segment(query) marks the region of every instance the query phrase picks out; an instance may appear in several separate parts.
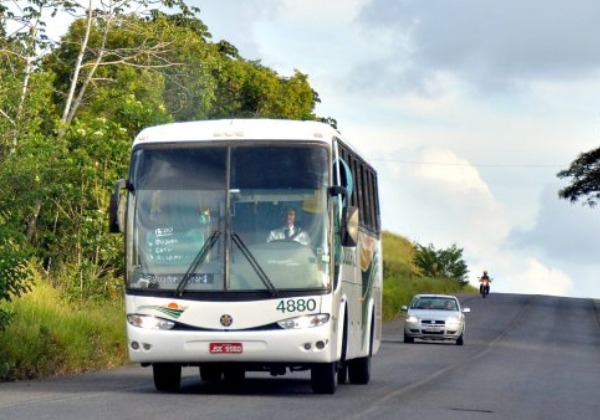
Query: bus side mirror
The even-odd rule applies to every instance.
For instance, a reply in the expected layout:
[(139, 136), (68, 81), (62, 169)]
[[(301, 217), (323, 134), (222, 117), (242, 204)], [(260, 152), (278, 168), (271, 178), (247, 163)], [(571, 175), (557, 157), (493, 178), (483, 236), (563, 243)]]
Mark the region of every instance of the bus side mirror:
[(123, 178), (115, 182), (115, 189), (111, 197), (109, 209), (109, 231), (112, 233), (120, 233), (124, 232), (125, 218), (125, 201), (120, 192), (127, 187), (127, 182)]
[[(341, 244), (345, 247), (354, 247), (357, 245), (358, 237), (359, 217), (358, 208), (353, 206), (344, 205), (342, 212), (342, 217), (340, 231), (341, 229)], [(348, 190), (344, 187), (340, 186), (331, 186), (328, 191), (331, 197), (342, 195), (342, 201), (347, 205), (349, 194)]]
[(352, 206), (348, 206), (343, 209), (342, 224), (341, 228), (342, 246), (349, 247), (355, 247), (358, 241), (359, 215), (359, 211), (357, 207)]

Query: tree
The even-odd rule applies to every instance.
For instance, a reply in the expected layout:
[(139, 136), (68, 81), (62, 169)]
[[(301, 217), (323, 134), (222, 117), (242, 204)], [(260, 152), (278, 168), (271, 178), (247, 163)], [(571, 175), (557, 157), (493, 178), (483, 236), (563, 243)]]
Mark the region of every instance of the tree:
[(218, 99), (213, 105), (209, 114), (209, 118), (228, 118), (232, 117), (251, 118), (286, 118), (302, 120), (315, 120), (314, 108), (319, 98), (308, 82), (308, 76), (296, 70), (293, 76), (288, 78), (280, 76), (276, 71), (262, 65), (259, 61), (248, 61), (241, 58), (229, 48), (219, 44), (222, 53), (219, 65), (214, 72), (214, 77), (217, 82), (215, 95)]
[[(58, 132), (60, 137), (64, 135), (69, 125), (73, 120), (80, 106), (85, 103), (90, 88), (97, 84), (112, 82), (110, 69), (126, 67), (149, 69), (163, 68), (179, 65), (170, 61), (168, 57), (172, 47), (170, 43), (143, 30), (144, 22), (162, 14), (157, 10), (164, 8), (179, 10), (182, 18), (193, 17), (200, 9), (188, 7), (183, 0), (118, 0), (101, 3), (101, 9), (93, 8), (91, 1), (88, 6), (78, 5), (77, 10), (83, 11), (84, 15), (71, 26), (70, 31), (63, 39), (62, 52), (59, 56), (75, 57), (64, 61), (73, 69), (65, 74), (69, 77), (61, 79), (68, 89), (63, 90), (61, 125)], [(120, 42), (115, 42), (114, 32), (120, 35)], [(103, 74), (103, 68), (109, 68), (109, 74)], [(135, 13), (127, 12), (136, 9)]]
[(600, 199), (600, 147), (581, 154), (573, 161), (568, 169), (561, 171), (556, 175), (560, 178), (571, 178), (571, 184), (558, 191), (559, 198), (568, 200), (573, 203), (581, 199), (584, 205), (595, 206)]
[[(10, 302), (14, 297), (18, 297), (30, 290), (29, 275), (27, 260), (30, 251), (25, 243), (23, 236), (20, 232), (13, 230), (11, 226), (6, 224), (6, 220), (0, 212), (0, 302), (5, 301)], [(5, 309), (0, 307), (0, 332), (4, 331), (11, 319), (12, 313)]]
[[(25, 129), (32, 126), (30, 117), (40, 120), (37, 112), (41, 111), (40, 115), (46, 114), (43, 110), (49, 108), (32, 108), (28, 103), (32, 92), (37, 91), (38, 87), (35, 82), (36, 73), (43, 51), (50, 46), (45, 31), (44, 13), (54, 13), (62, 5), (62, 0), (38, 0), (34, 1), (14, 1), (12, 8), (5, 1), (0, 6), (0, 60), (0, 79), (2, 83), (0, 87), (0, 153), (15, 153), (17, 148), (19, 139), (26, 135)], [(65, 10), (71, 9), (67, 5)]]
[(428, 277), (437, 278), (444, 278), (455, 279), (464, 284), (468, 283), (467, 275), (469, 271), (466, 263), (463, 259), (463, 249), (458, 248), (454, 243), (450, 248), (438, 250), (431, 244), (426, 247), (416, 243), (415, 248), (414, 265), (419, 268), (422, 274)]

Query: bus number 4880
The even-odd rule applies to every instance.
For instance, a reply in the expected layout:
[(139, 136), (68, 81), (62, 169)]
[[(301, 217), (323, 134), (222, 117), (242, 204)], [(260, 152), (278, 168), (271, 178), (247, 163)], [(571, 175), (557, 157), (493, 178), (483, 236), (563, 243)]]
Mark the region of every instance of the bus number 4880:
[(280, 300), (278, 304), (276, 309), (282, 313), (295, 312), (303, 312), (307, 311), (311, 312), (316, 309), (317, 304), (315, 299), (290, 299), (286, 300)]

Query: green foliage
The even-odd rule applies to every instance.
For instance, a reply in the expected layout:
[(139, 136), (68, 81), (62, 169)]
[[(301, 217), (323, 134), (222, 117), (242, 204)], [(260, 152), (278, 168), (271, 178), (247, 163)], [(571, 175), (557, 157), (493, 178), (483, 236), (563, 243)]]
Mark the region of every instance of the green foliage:
[[(14, 231), (11, 225), (7, 222), (9, 218), (4, 216), (8, 213), (1, 212), (0, 215), (0, 302), (11, 302), (14, 298), (19, 297), (29, 291), (31, 287), (30, 274), (28, 263), (28, 259), (31, 250), (27, 246), (22, 235), (19, 231)], [(0, 332), (4, 331), (13, 317), (13, 312), (0, 306)]]
[(560, 190), (558, 194), (560, 198), (575, 202), (581, 199), (583, 203), (593, 207), (597, 204), (600, 199), (600, 147), (579, 155), (577, 159), (573, 161), (568, 169), (561, 171), (556, 175), (560, 178), (571, 178), (571, 184)]
[(263, 66), (258, 62), (251, 62), (238, 59), (232, 60), (224, 57), (214, 74), (217, 84), (215, 95), (220, 100), (213, 106), (208, 118), (227, 118), (234, 117), (257, 118), (286, 118), (304, 120), (313, 120), (317, 118), (313, 112), (318, 97), (309, 85), (307, 76), (297, 71), (292, 77), (288, 78), (281, 77), (274, 71)]
[(415, 246), (414, 265), (419, 268), (422, 275), (429, 277), (438, 278), (456, 279), (464, 284), (468, 283), (467, 275), (469, 271), (466, 263), (463, 259), (463, 250), (459, 248), (454, 244), (449, 248), (436, 250), (432, 243), (427, 247), (417, 244)]
[(122, 298), (99, 305), (88, 303), (81, 305), (67, 304), (55, 289), (38, 279), (32, 292), (10, 304), (8, 309), (16, 314), (11, 324), (0, 337), (0, 381), (27, 379), (63, 374), (69, 374), (110, 367), (120, 366), (127, 362), (125, 329), (123, 325), (124, 308)]
[(383, 232), (383, 318), (389, 320), (398, 316), (400, 306), (408, 304), (413, 296), (418, 293), (447, 293), (451, 294), (462, 293), (471, 293), (476, 290), (467, 286), (467, 282), (441, 276), (433, 276), (423, 277), (421, 270), (414, 262), (418, 253), (418, 246), (401, 236), (388, 232)]

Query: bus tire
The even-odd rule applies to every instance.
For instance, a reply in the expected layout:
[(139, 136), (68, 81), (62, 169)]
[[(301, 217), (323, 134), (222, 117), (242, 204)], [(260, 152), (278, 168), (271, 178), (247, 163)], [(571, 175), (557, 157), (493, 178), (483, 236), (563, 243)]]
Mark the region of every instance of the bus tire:
[(371, 371), (371, 358), (373, 347), (374, 327), (374, 323), (372, 319), (371, 324), (371, 328), (368, 355), (364, 357), (358, 358), (348, 361), (348, 368), (349, 380), (351, 384), (367, 385), (370, 381)]
[(313, 365), (311, 369), (311, 386), (315, 394), (334, 394), (337, 387), (337, 363), (332, 362), (330, 363), (322, 363)]
[(351, 384), (359, 384), (363, 385), (368, 384), (370, 380), (371, 368), (371, 355), (364, 357), (355, 359), (348, 361), (348, 370), (349, 380)]
[(163, 392), (174, 392), (179, 391), (181, 379), (181, 366), (177, 364), (161, 363), (155, 363), (153, 366), (153, 377), (156, 390)]

